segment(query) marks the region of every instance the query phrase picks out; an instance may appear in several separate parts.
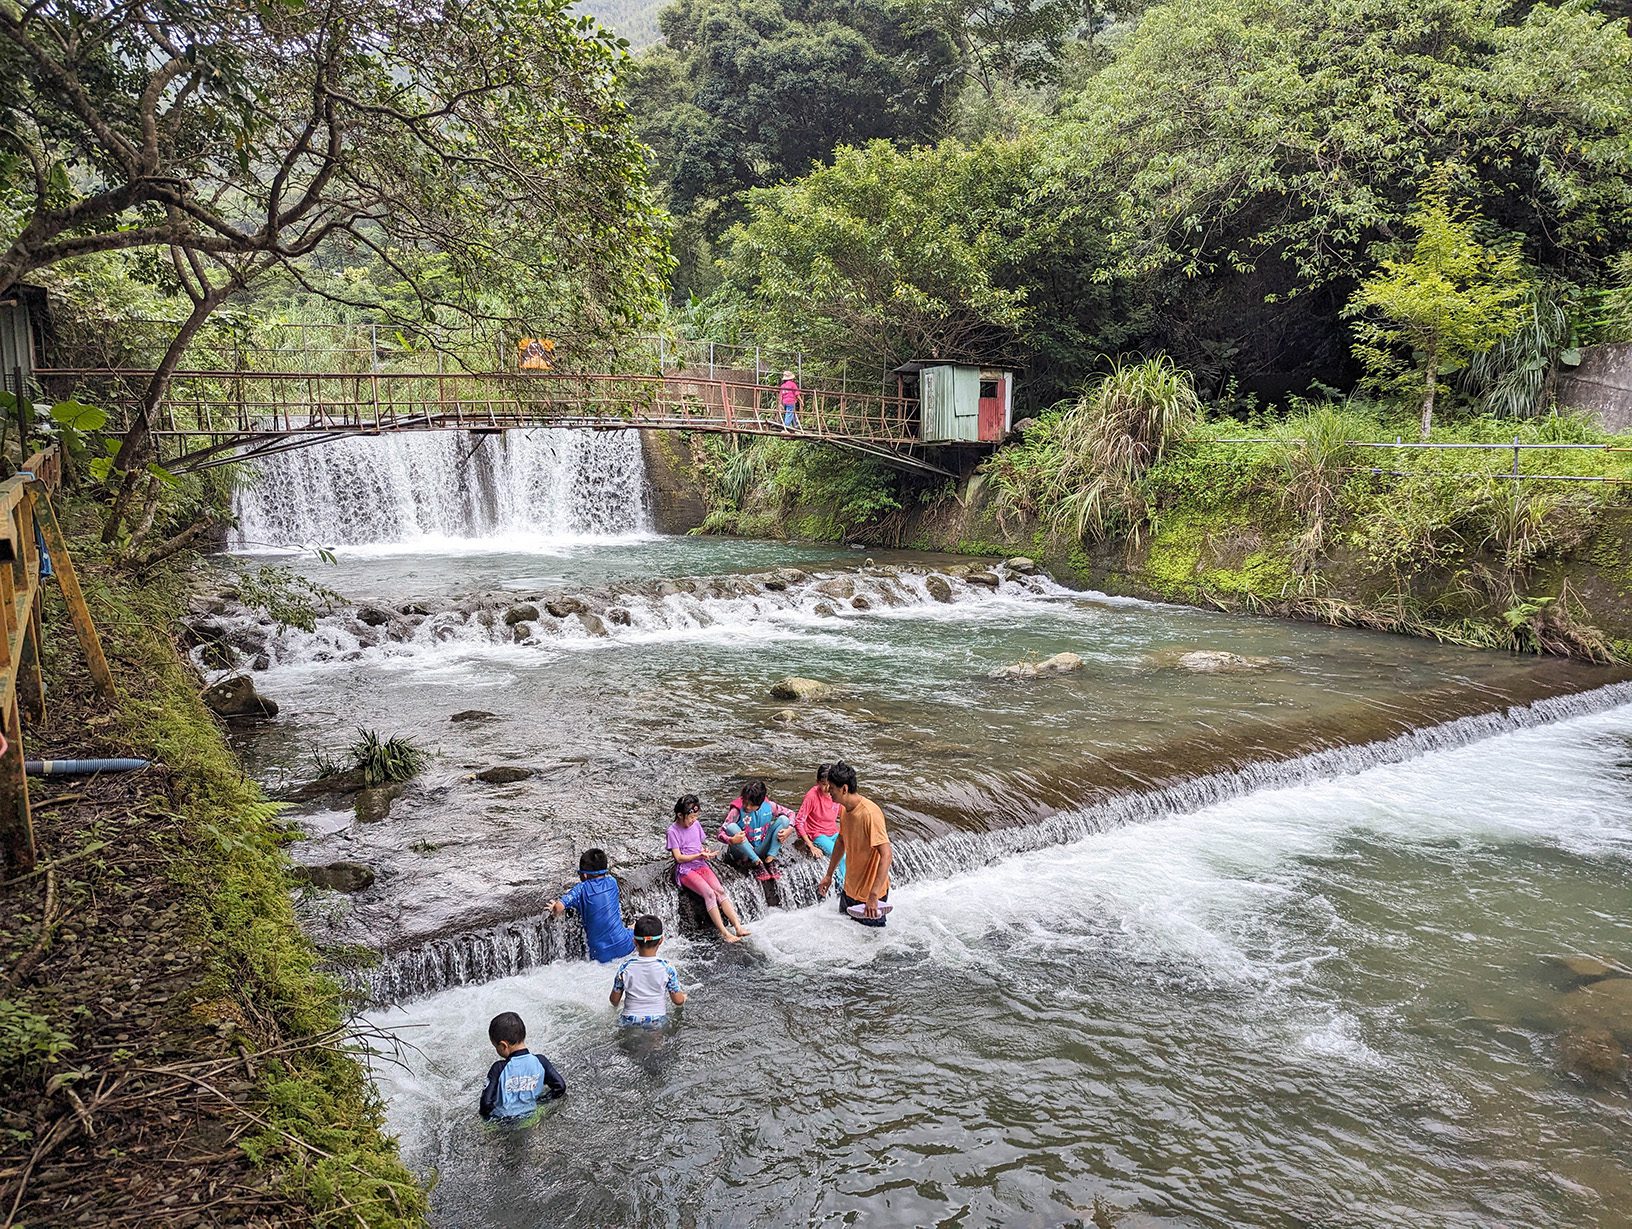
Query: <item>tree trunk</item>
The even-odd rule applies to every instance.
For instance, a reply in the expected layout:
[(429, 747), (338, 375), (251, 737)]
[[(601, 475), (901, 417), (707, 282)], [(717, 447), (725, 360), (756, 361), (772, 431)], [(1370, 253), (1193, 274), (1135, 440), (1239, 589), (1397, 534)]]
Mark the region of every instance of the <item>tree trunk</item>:
[(221, 286), (209, 288), (196, 300), (187, 320), (183, 322), (150, 380), (114, 460), (114, 471), (122, 473), (120, 487), (102, 531), (101, 540), (105, 545), (116, 541), (137, 483), (137, 467), (146, 455), (152, 423), (175, 370), (188, 346), (215, 309), (232, 293), (236, 283), (230, 281)]
[(1429, 441), (1437, 391), (1437, 346), (1431, 343), (1427, 351), (1426, 373), (1426, 387), (1422, 407), (1421, 430), (1421, 438), (1423, 442)]

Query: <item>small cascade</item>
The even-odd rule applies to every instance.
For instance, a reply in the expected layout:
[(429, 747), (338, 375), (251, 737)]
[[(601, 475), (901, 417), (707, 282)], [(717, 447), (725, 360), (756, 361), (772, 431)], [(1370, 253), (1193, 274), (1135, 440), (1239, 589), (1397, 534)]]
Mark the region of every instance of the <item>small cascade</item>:
[(639, 433), (541, 429), (484, 436), (444, 431), (391, 434), (369, 439), (349, 439), (273, 455), (253, 461), (252, 478), (235, 496), (236, 548), (379, 545), (420, 540), (518, 537), (568, 539), (647, 531), (650, 523)]
[[(954, 832), (926, 840), (896, 842), (891, 876), (897, 885), (956, 875), (1015, 855), (1072, 842), (1118, 826), (1196, 812), (1219, 802), (1260, 791), (1350, 775), (1556, 721), (1595, 714), (1632, 702), (1632, 683), (1623, 683), (1422, 728), (1378, 743), (1324, 750), (1286, 761), (1265, 762), (1179, 781), (1150, 791), (1125, 794), (1087, 808), (1059, 813), (1037, 822), (978, 833)], [(377, 966), (351, 975), (358, 990), (373, 1004), (405, 1002), (453, 987), (511, 976), (551, 961), (585, 957), (581, 927), (546, 914), (510, 920), (480, 929), (446, 935), (384, 956)], [(625, 891), (626, 915), (655, 914), (672, 930), (707, 927), (707, 919), (680, 900), (679, 890), (665, 878), (656, 885)], [(786, 864), (777, 890), (784, 909), (815, 906), (821, 865), (804, 857)], [(745, 922), (764, 916), (768, 906), (762, 884), (722, 867), (721, 877)]]
[(404, 654), (451, 642), (546, 644), (630, 641), (676, 633), (760, 629), (778, 624), (808, 624), (875, 611), (1068, 596), (1073, 592), (1044, 577), (1019, 573), (1000, 566), (990, 571), (940, 573), (924, 567), (894, 567), (812, 573), (788, 567), (771, 573), (631, 582), (566, 595), (477, 599), (425, 615), (415, 608), (397, 612), (365, 608), (338, 610), (321, 617), (312, 633), (291, 627), (278, 632), (265, 614), (237, 609), (207, 619), (232, 625), (220, 652), (235, 653), (235, 668), (264, 654), (270, 667), (318, 661), (351, 660), (364, 653)]

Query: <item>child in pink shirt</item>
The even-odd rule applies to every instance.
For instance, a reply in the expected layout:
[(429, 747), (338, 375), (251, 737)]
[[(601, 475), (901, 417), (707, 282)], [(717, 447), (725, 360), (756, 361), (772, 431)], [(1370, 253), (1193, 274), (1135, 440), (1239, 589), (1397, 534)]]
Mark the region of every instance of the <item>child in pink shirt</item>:
[(823, 859), (830, 857), (837, 837), (840, 806), (826, 792), (830, 764), (824, 763), (817, 767), (815, 784), (805, 795), (794, 820), (796, 833), (813, 855)]

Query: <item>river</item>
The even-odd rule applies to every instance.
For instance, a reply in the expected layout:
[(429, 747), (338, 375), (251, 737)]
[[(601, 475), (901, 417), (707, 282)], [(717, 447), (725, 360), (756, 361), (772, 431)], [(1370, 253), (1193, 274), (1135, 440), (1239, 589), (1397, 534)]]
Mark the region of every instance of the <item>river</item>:
[[(242, 736), (245, 758), (273, 789), (311, 776), (311, 751), (342, 746), (355, 726), (417, 737), (434, 759), (381, 823), (360, 823), (342, 799), (306, 805), (300, 861), (362, 861), (377, 880), (356, 897), (318, 894), (303, 906), (315, 935), (383, 953), (350, 974), (402, 1049), (374, 1070), (411, 1165), (438, 1171), (437, 1214), (445, 1225), (846, 1223), (1062, 1225), (1121, 1216), (1120, 1225), (1628, 1224), (1627, 1084), (1572, 1075), (1559, 1035), (1598, 1024), (1622, 979), (1585, 986), (1557, 958), (1586, 953), (1632, 957), (1632, 693), (1614, 672), (1080, 593), (999, 562), (654, 535), (634, 435), (543, 433), (507, 441), (447, 435), (364, 442), (275, 457), (240, 497), (239, 563), (282, 562), (346, 595), (313, 633), (271, 629), (229, 603), (226, 619), (283, 716)], [(631, 906), (683, 921), (660, 863), (669, 803), (696, 791), (712, 816), (751, 774), (793, 805), (817, 760), (848, 757), (889, 816), (902, 874), (889, 930), (871, 933), (814, 904), (812, 864), (791, 865), (777, 901), (746, 880), (731, 887), (757, 933), (737, 951), (685, 932), (669, 944), (693, 997), (666, 1036), (618, 1037), (604, 1003), (611, 973), (581, 960), (577, 929), (543, 914), (590, 842), (609, 850)], [(522, 1136), (484, 1131), (472, 1110), (488, 1060), (486, 1019), (514, 1008), (573, 1087), (541, 1126)], [(824, 681), (832, 695), (815, 705), (772, 700), (770, 685), (791, 674)], [(1066, 651), (1083, 665), (1058, 677), (998, 678), (1006, 666)], [(531, 775), (495, 786), (472, 774), (507, 764)], [(334, 545), (334, 566), (298, 548)]]

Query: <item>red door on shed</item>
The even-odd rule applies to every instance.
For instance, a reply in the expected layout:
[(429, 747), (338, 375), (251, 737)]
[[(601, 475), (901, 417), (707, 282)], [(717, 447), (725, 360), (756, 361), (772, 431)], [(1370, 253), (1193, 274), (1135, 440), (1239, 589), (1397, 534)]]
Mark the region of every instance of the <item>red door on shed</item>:
[(1006, 429), (1004, 407), (1006, 403), (1005, 387), (1008, 377), (1002, 375), (990, 378), (983, 376), (979, 381), (977, 438), (983, 442), (998, 442), (1003, 436)]

